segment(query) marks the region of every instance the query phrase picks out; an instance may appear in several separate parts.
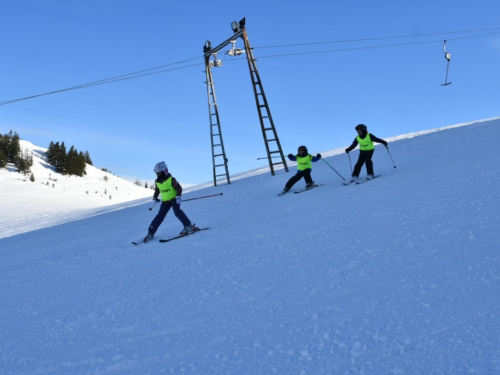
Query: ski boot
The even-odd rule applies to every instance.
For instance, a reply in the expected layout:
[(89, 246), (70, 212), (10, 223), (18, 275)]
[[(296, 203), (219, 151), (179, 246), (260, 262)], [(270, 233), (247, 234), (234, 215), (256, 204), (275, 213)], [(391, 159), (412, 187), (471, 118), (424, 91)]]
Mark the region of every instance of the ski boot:
[(150, 233), (149, 232), (143, 240), (143, 243), (146, 243), (154, 238), (154, 235)]
[(191, 224), (184, 227), (184, 228), (180, 233), (180, 235), (187, 235), (192, 233), (200, 229), (196, 227), (195, 224)]

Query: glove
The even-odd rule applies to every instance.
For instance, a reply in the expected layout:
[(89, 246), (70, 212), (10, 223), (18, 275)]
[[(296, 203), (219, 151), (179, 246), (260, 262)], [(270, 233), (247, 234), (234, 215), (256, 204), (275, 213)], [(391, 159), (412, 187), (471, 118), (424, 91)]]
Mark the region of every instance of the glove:
[(182, 202), (182, 200), (180, 196), (178, 196), (175, 198), (176, 200), (177, 205), (180, 205)]
[(318, 153), (316, 156), (319, 160), (320, 159), (322, 158), (321, 154)]
[(156, 198), (158, 197), (153, 197), (153, 200), (156, 202), (160, 202), (160, 199)]
[(388, 144), (389, 143), (385, 142), (385, 147), (388, 148)]
[(349, 149), (347, 147), (345, 150), (346, 153), (349, 153)]
[(290, 153), (289, 155), (288, 153), (288, 158), (294, 157), (292, 156), (294, 155)]

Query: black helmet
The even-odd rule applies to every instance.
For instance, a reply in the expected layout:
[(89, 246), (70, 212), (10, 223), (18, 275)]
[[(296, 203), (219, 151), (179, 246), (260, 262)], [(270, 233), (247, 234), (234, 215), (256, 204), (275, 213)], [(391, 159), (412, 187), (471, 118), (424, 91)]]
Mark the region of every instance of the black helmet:
[(360, 124), (356, 126), (355, 129), (356, 130), (361, 130), (366, 132), (367, 130), (367, 126), (363, 124)]
[(307, 153), (308, 155), (308, 150), (306, 146), (302, 145), (303, 146), (299, 146), (298, 149), (298, 154), (300, 154), (300, 150), (303, 149), (306, 155)]

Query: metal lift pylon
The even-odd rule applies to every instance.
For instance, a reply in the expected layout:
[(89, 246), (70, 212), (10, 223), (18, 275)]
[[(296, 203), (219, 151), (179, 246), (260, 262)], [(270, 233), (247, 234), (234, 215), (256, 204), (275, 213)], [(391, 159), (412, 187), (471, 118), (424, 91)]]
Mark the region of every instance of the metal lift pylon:
[[(239, 23), (235, 21), (231, 24), (234, 34), (228, 39), (216, 47), (212, 48), (209, 41), (205, 42), (204, 50), (206, 79), (209, 110), (213, 166), (214, 186), (217, 186), (217, 178), (225, 176), (229, 185), (230, 180), (227, 162), (222, 135), (212, 72), (211, 67), (222, 67), (222, 61), (217, 59), (217, 53), (223, 48), (232, 42), (234, 48), (227, 53), (231, 56), (238, 56), (246, 52), (257, 108), (268, 159), (271, 175), (275, 174), (275, 166), (283, 164), (285, 171), (289, 171), (281, 146), (261, 80), (245, 28), (245, 17)], [(245, 52), (239, 49), (235, 49), (236, 40), (241, 37), (245, 45)], [(217, 168), (224, 167), (225, 173), (218, 173)], [(274, 158), (282, 160), (274, 163)], [(213, 57), (214, 61), (209, 60)]]

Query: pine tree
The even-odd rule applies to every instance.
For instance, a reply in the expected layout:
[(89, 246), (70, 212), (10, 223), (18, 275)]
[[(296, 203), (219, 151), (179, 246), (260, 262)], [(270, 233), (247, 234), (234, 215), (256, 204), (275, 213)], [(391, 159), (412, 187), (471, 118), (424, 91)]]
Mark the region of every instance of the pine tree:
[(7, 157), (2, 147), (0, 147), (0, 168), (5, 168), (7, 165)]
[(91, 159), (88, 151), (87, 150), (84, 154), (85, 158), (85, 162), (90, 165), (93, 165), (93, 163)]
[(15, 158), (15, 163), (14, 163), (18, 171), (19, 172), (24, 174), (25, 175), (29, 174), (32, 170), (30, 169), (33, 164), (33, 158), (31, 154), (27, 151), (20, 151), (18, 157)]
[(86, 160), (87, 160), (85, 155), (81, 152), (78, 154), (77, 163), (78, 167), (77, 170), (78, 174), (77, 175), (81, 177), (87, 174), (86, 171), (86, 167), (87, 163)]
[(55, 145), (53, 141), (51, 141), (48, 148), (46, 153), (47, 157), (47, 162), (52, 165), (54, 165), (54, 163)]
[(62, 142), (60, 147), (58, 151), (56, 168), (58, 172), (62, 174), (66, 174), (66, 160), (67, 154), (66, 147), (64, 142)]
[(18, 160), (21, 156), (20, 138), (17, 132), (12, 133), (12, 129), (8, 135), (10, 139), (9, 146), (8, 154), (7, 155), (8, 161), (16, 165), (18, 162)]
[(33, 182), (35, 182), (35, 178), (33, 172), (30, 177), (30, 181)]

